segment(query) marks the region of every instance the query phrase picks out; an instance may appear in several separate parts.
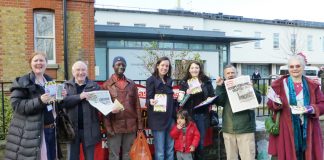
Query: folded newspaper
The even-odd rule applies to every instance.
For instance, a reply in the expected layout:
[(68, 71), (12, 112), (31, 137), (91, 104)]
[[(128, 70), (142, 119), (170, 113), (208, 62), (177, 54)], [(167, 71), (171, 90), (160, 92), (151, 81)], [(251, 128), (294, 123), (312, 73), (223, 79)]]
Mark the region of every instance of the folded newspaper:
[(204, 106), (212, 104), (212, 102), (219, 96), (213, 96), (215, 97), (210, 97), (206, 99), (206, 100), (202, 102), (198, 105), (194, 107), (194, 109)]
[(267, 97), (273, 101), (274, 102), (279, 104), (283, 104), (282, 103), (279, 97), (275, 92), (272, 87), (269, 86), (268, 89)]
[(102, 114), (107, 115), (114, 110), (118, 109), (120, 110), (124, 110), (124, 106), (116, 99), (113, 104), (109, 91), (107, 90), (103, 90), (101, 91), (97, 91), (87, 92), (90, 94), (90, 98), (88, 100), (90, 104), (101, 112)]

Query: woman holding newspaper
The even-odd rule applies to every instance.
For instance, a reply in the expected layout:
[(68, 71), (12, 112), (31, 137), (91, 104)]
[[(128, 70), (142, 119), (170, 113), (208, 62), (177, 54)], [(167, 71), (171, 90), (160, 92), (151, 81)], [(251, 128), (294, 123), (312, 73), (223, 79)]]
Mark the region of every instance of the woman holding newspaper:
[(323, 143), (319, 119), (320, 115), (324, 114), (324, 96), (320, 89), (318, 84), (303, 75), (305, 64), (305, 57), (298, 55), (294, 55), (288, 61), (289, 71), (289, 75), (283, 76), (279, 79), (273, 82), (271, 86), (276, 96), (267, 96), (270, 97), (278, 97), (270, 99), (267, 103), (270, 110), (274, 111), (273, 120), (280, 111), (279, 130), (279, 135), (275, 136), (270, 134), (269, 141), (269, 148), (268, 150), (273, 159), (286, 160), (286, 159), (299, 160), (309, 160), (313, 159), (320, 160), (324, 159), (323, 154)]
[[(188, 66), (186, 70), (186, 74), (180, 84), (180, 93), (185, 92), (189, 97), (185, 103), (185, 100), (180, 103), (184, 109), (188, 110), (189, 114), (193, 119), (197, 126), (200, 133), (200, 140), (199, 145), (195, 153), (195, 159), (203, 159), (203, 152), (204, 140), (206, 132), (208, 126), (209, 112), (209, 105), (204, 105), (200, 107), (194, 108), (208, 98), (215, 96), (213, 87), (210, 78), (204, 74), (204, 72), (201, 63), (196, 61), (192, 61)], [(182, 99), (178, 99), (179, 101)]]
[(161, 57), (156, 63), (154, 71), (151, 77), (148, 78), (146, 82), (147, 90), (146, 98), (146, 102), (148, 117), (148, 123), (149, 127), (152, 131), (154, 139), (155, 157), (155, 160), (174, 160), (174, 142), (169, 133), (175, 121), (175, 107), (173, 97), (172, 83), (171, 74), (171, 63), (168, 57)]
[(10, 99), (14, 112), (8, 132), (5, 155), (5, 159), (10, 159), (14, 160), (19, 159), (40, 159), (53, 160), (58, 158), (57, 153), (57, 141), (55, 131), (54, 117), (55, 113), (53, 102), (55, 99), (50, 93), (46, 92), (46, 84), (52, 80), (45, 72), (48, 60), (45, 54), (36, 52), (31, 55), (29, 62), (32, 71), (29, 73), (15, 79), (10, 90), (11, 92), (11, 97)]

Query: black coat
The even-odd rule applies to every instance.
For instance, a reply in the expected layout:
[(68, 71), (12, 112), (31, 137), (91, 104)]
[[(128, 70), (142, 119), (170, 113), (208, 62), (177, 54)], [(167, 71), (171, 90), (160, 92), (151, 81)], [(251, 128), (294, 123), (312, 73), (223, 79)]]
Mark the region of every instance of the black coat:
[[(40, 147), (41, 143), (43, 126), (44, 120), (43, 111), (48, 106), (41, 101), (40, 97), (45, 91), (38, 85), (34, 83), (35, 79), (35, 75), (32, 72), (21, 77), (15, 79), (10, 90), (11, 92), (11, 96), (10, 100), (14, 112), (9, 129), (7, 137), (5, 156), (5, 160), (36, 160), (40, 159)], [(44, 76), (47, 81), (51, 81), (51, 78), (45, 75)]]
[[(200, 93), (195, 94), (191, 95), (187, 102), (185, 103), (184, 108), (185, 109), (187, 109), (191, 115), (196, 113), (200, 113), (207, 114), (208, 112), (208, 105), (200, 107), (201, 108), (194, 109), (194, 107), (198, 105), (209, 97), (211, 97), (215, 96), (214, 89), (211, 81), (208, 77), (204, 77), (201, 81), (202, 81), (201, 84), (202, 92)], [(189, 87), (187, 80), (183, 80), (180, 84), (180, 90), (186, 92)]]
[[(94, 145), (100, 140), (100, 131), (98, 114), (98, 110), (96, 109), (92, 106), (90, 104), (87, 100), (81, 100), (80, 98), (80, 94), (77, 94), (77, 88), (76, 84), (74, 80), (70, 80), (66, 82), (65, 83), (65, 87), (67, 92), (67, 96), (64, 98), (62, 104), (61, 102), (61, 107), (65, 108), (69, 117), (72, 122), (75, 133), (78, 134), (78, 109), (79, 103), (81, 103), (83, 111), (83, 120), (84, 136), (85, 146)], [(87, 80), (86, 85), (84, 89), (85, 92), (96, 91), (94, 90), (99, 90), (100, 88), (97, 83), (93, 81)]]
[[(165, 85), (159, 77), (152, 76), (147, 79), (146, 84), (146, 102), (148, 118), (148, 125), (150, 129), (155, 130), (163, 130), (167, 128), (170, 121), (174, 120), (175, 112), (175, 108), (173, 96), (172, 83), (172, 79), (170, 78), (167, 79)], [(150, 103), (150, 99), (154, 99), (155, 94), (167, 94), (167, 108), (166, 112), (155, 112), (153, 111), (153, 107)]]

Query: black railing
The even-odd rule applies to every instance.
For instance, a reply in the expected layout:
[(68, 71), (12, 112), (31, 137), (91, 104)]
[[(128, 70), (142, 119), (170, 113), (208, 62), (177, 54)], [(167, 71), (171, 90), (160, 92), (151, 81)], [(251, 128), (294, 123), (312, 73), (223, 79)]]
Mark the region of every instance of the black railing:
[[(253, 84), (254, 88), (260, 91), (262, 96), (262, 101), (259, 107), (255, 110), (257, 118), (258, 117), (269, 116), (269, 111), (266, 106), (267, 100), (267, 99), (266, 95), (268, 86), (270, 86), (271, 82), (277, 77), (271, 77), (269, 78), (263, 78), (256, 80), (252, 79)], [(4, 135), (6, 129), (5, 104), (5, 96), (9, 96), (10, 92), (9, 91), (9, 87), (11, 86), (11, 82), (4, 82), (0, 81), (1, 89), (0, 96), (1, 94), (1, 115), (2, 115), (0, 120), (1, 120), (2, 127), (0, 129), (0, 135)], [(134, 80), (135, 83), (138, 84), (145, 86), (145, 80)], [(178, 85), (180, 81), (181, 80), (174, 80), (174, 85)], [(216, 87), (216, 80), (214, 79), (212, 81), (214, 87)], [(103, 83), (103, 81), (96, 81), (99, 83)], [(324, 89), (323, 86), (322, 89)], [(323, 77), (322, 80), (323, 82)]]

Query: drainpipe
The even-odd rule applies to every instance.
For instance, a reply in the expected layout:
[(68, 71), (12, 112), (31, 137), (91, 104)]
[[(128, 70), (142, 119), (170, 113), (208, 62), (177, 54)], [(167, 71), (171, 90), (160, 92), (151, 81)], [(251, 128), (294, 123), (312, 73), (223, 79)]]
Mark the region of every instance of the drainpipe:
[(65, 80), (68, 80), (69, 79), (69, 75), (68, 70), (69, 72), (68, 65), (68, 42), (67, 25), (67, 0), (63, 0), (63, 25), (64, 47), (64, 76)]

